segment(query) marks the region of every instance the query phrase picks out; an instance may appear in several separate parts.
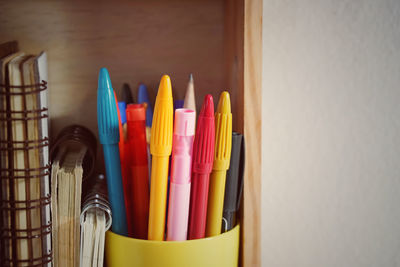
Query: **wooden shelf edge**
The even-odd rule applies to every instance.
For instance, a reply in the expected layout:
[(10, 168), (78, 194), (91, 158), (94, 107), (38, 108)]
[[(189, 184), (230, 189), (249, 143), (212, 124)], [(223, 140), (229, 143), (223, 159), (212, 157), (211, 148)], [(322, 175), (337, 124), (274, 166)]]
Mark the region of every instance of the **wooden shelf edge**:
[(261, 266), (261, 163), (261, 107), (261, 103), (262, 47), (262, 0), (244, 0), (244, 99), (244, 112), (243, 121), (244, 135), (246, 139), (246, 161), (245, 174), (244, 197), (243, 224), (242, 247), (242, 259), (241, 264), (245, 267), (256, 267)]

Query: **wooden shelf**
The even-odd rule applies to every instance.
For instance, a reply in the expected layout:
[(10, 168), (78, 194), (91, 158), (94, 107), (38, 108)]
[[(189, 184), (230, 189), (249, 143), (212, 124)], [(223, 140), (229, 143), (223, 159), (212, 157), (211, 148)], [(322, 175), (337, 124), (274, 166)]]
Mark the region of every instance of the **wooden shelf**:
[(42, 50), (48, 51), (49, 83), (49, 104), (51, 120), (51, 132), (53, 137), (66, 125), (76, 123), (86, 125), (97, 135), (96, 104), (97, 76), (100, 68), (104, 66), (109, 69), (114, 89), (119, 92), (123, 82), (128, 82), (136, 94), (138, 82), (143, 82), (149, 87), (151, 96), (154, 99), (161, 75), (165, 73), (171, 75), (175, 99), (183, 99), (189, 73), (194, 73), (197, 102), (199, 108), (206, 93), (212, 93), (215, 100), (224, 89), (231, 93), (234, 130), (244, 132), (246, 139), (246, 169), (242, 226), (241, 262), (243, 266), (260, 266), (260, 226), (261, 102), (261, 32), (262, 0), (216, 0), (164, 1), (160, 0), (140, 1), (119, 0), (115, 1), (52, 1), (48, 0), (26, 1), (16, 0), (0, 2), (0, 42), (18, 40), (22, 51), (36, 54)]

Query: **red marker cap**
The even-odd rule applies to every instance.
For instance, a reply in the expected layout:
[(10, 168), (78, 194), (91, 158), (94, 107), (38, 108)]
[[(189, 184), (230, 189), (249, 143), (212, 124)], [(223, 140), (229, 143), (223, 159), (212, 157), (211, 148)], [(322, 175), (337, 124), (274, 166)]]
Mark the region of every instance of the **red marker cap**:
[(130, 145), (131, 150), (130, 151), (132, 157), (131, 162), (134, 165), (140, 165), (147, 164), (148, 160), (147, 159), (147, 146), (145, 132), (145, 118), (146, 114), (145, 111), (145, 107), (141, 104), (129, 104), (126, 109), (128, 130), (128, 142)]
[(127, 117), (127, 121), (140, 121), (145, 120), (145, 118), (146, 114), (144, 105), (140, 104), (128, 104), (126, 113)]
[(212, 169), (214, 158), (215, 133), (214, 114), (214, 105), (212, 96), (208, 94), (205, 97), (198, 119), (196, 133), (194, 141), (193, 152), (193, 164), (192, 168), (193, 172), (198, 173), (210, 173)]

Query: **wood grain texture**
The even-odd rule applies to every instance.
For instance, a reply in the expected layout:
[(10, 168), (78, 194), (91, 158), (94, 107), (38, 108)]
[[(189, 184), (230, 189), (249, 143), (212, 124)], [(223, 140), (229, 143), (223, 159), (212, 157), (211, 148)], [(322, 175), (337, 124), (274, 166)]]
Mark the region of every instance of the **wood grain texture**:
[(262, 60), (262, 0), (245, 0), (244, 25), (244, 117), (244, 134), (246, 142), (246, 161), (244, 187), (243, 231), (242, 240), (242, 265), (246, 267), (254, 267), (261, 266), (261, 189), (261, 86)]
[(197, 107), (200, 107), (205, 94), (211, 92), (216, 99), (226, 87), (224, 80), (224, 48), (223, 44), (224, 18), (224, 1), (164, 1), (160, 0), (142, 1), (129, 1), (125, 0), (113, 1), (51, 1), (47, 0), (29, 1), (0, 1), (0, 42), (18, 39), (21, 51), (38, 54), (42, 49), (48, 51), (49, 79), (49, 104), (53, 137), (63, 127), (74, 122), (88, 126), (97, 135), (96, 102), (97, 78), (99, 69), (104, 66), (109, 69), (114, 89), (119, 92), (123, 82), (129, 82), (135, 94), (139, 82), (145, 82), (150, 90), (150, 97), (154, 100), (161, 76), (165, 73), (171, 76), (175, 99), (183, 99), (190, 73), (194, 73)]
[(230, 93), (233, 108), (232, 112), (234, 120), (233, 123), (233, 130), (238, 132), (243, 133), (244, 92), (244, 0), (225, 0), (224, 10), (225, 14), (224, 19), (224, 54), (225, 82)]

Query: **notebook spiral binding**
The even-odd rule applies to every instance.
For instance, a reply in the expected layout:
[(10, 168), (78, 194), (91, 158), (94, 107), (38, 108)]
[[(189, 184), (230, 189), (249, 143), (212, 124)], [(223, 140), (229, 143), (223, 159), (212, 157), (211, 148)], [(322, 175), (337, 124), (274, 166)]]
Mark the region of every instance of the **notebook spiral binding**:
[[(20, 120), (27, 127), (27, 121), (37, 121), (37, 126), (41, 120), (48, 118), (48, 108), (41, 108), (29, 110), (17, 111), (10, 110), (10, 98), (14, 96), (20, 96), (24, 97), (35, 94), (38, 99), (41, 92), (47, 89), (47, 82), (43, 81), (38, 84), (19, 86), (13, 86), (0, 84), (0, 100), (4, 105), (0, 105), (0, 131), (3, 131), (0, 137), (0, 234), (0, 266), (50, 266), (52, 258), (51, 244), (47, 244), (51, 238), (52, 226), (51, 219), (46, 215), (50, 210), (51, 202), (51, 198), (50, 194), (44, 192), (45, 179), (49, 179), (50, 171), (50, 164), (46, 164), (37, 168), (14, 168), (14, 161), (15, 153), (23, 150), (25, 155), (34, 151), (39, 155), (43, 154), (43, 149), (49, 146), (49, 141), (47, 137), (40, 138), (36, 140), (13, 140), (12, 127), (13, 123)], [(25, 187), (25, 200), (16, 199), (15, 193), (15, 188), (18, 181), (24, 181)], [(30, 183), (33, 183), (34, 179), (39, 182), (40, 197), (32, 198), (30, 195)], [(34, 212), (40, 216), (40, 227), (34, 227), (31, 225), (32, 213)], [(25, 228), (19, 227), (17, 222), (21, 216), (21, 212), (25, 213), (26, 224)], [(27, 257), (20, 259), (21, 249), (18, 245), (25, 244)], [(41, 244), (40, 255), (37, 255), (38, 248), (34, 248), (34, 242)]]

